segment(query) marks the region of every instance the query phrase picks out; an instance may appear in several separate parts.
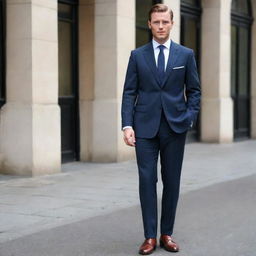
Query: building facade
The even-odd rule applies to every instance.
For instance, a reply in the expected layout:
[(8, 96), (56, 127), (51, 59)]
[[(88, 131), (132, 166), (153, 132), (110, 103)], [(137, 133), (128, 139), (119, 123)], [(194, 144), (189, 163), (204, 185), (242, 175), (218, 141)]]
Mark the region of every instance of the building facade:
[(104, 0), (0, 0), (0, 152), (0, 172), (21, 175), (36, 175), (60, 172), (62, 162), (77, 161), (110, 162), (127, 160), (134, 157), (134, 149), (124, 146), (121, 129), (120, 110), (123, 85), (128, 61), (131, 50), (151, 40), (151, 36), (147, 26), (147, 12), (152, 4), (161, 2), (170, 6), (174, 12), (174, 27), (170, 35), (174, 41), (194, 49), (200, 75), (202, 91), (201, 112), (195, 127), (188, 135), (188, 139), (206, 142), (222, 143), (231, 142), (241, 138), (256, 138), (256, 26), (254, 20), (256, 12), (256, 0)]

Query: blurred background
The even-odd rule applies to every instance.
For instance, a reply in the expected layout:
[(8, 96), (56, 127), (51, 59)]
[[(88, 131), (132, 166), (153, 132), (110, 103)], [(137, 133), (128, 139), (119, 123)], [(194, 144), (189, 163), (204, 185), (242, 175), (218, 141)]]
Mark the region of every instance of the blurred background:
[(253, 16), (256, 11), (256, 4), (254, 0), (166, 0), (162, 1), (140, 0), (136, 1), (70, 0), (5, 1), (0, 0), (0, 63), (1, 67), (0, 78), (0, 164), (2, 173), (25, 175), (36, 175), (60, 172), (62, 163), (75, 161), (90, 162), (118, 162), (135, 158), (133, 150), (125, 146), (122, 140), (120, 110), (123, 85), (130, 51), (150, 41), (151, 35), (147, 25), (148, 11), (153, 3), (164, 3), (174, 10), (174, 27), (171, 33), (171, 39), (194, 50), (202, 87), (202, 102), (201, 111), (195, 127), (189, 132), (187, 142), (229, 143), (256, 137), (256, 40), (256, 27)]

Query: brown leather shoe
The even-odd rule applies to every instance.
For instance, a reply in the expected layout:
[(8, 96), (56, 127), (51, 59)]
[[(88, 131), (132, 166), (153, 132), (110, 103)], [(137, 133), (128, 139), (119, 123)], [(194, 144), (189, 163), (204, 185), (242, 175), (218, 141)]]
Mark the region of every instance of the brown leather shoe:
[(139, 254), (144, 255), (148, 255), (152, 253), (156, 248), (156, 246), (157, 240), (154, 238), (148, 238), (150, 239), (145, 239), (145, 240), (141, 246), (139, 250)]
[(167, 235), (161, 235), (160, 240), (160, 246), (164, 248), (166, 250), (170, 252), (177, 252), (179, 251), (179, 247), (178, 244), (173, 241), (171, 236)]

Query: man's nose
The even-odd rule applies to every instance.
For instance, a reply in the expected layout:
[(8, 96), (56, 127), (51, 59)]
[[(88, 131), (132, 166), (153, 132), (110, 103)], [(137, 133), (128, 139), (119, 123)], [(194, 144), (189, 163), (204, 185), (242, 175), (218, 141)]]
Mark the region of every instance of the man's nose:
[(160, 22), (159, 27), (161, 30), (163, 28), (163, 24), (164, 23)]

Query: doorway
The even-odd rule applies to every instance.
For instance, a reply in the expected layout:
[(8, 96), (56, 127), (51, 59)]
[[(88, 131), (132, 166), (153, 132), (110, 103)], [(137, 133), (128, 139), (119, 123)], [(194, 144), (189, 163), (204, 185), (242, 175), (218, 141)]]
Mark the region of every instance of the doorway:
[(58, 30), (59, 70), (59, 103), (61, 111), (61, 140), (62, 162), (67, 162), (79, 160), (79, 124), (78, 95), (78, 46), (77, 15), (77, 11), (78, 5), (77, 0), (58, 0)]
[[(200, 75), (200, 49), (201, 27), (201, 1), (197, 0), (181, 0), (181, 33), (180, 40), (181, 44), (185, 46), (194, 50), (195, 57), (198, 69), (199, 77)], [(187, 137), (187, 141), (190, 142), (194, 141), (198, 141), (200, 137), (200, 112), (198, 115), (197, 121), (193, 128), (188, 132)]]
[(234, 108), (233, 112), (234, 114), (234, 139), (245, 138), (250, 137), (250, 62), (251, 40), (251, 27), (252, 21), (251, 6), (250, 1), (244, 0), (232, 0), (231, 19), (231, 96), (233, 100), (233, 104)]
[(5, 101), (5, 25), (6, 15), (5, 17), (6, 9), (5, 2), (4, 0), (0, 0), (0, 108), (4, 105)]

